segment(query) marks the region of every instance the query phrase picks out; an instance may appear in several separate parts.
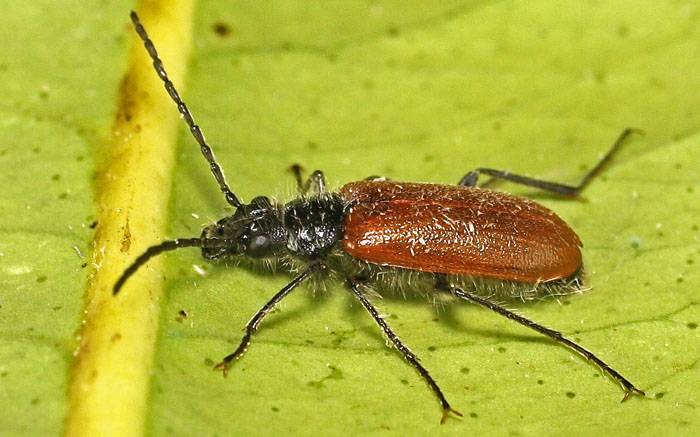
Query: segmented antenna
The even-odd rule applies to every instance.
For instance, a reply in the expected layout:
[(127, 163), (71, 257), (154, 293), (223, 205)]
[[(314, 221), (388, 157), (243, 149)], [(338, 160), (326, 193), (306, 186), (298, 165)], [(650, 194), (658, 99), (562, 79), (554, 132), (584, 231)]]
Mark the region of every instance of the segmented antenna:
[(227, 184), (221, 167), (217, 164), (212, 150), (207, 144), (203, 134), (199, 126), (195, 123), (194, 119), (185, 103), (181, 99), (174, 85), (168, 76), (161, 60), (154, 45), (140, 21), (138, 15), (132, 10), (130, 16), (136, 31), (142, 41), (149, 55), (153, 61), (153, 66), (157, 74), (163, 82), (166, 90), (171, 98), (176, 104), (181, 115), (194, 138), (200, 146), (203, 155), (209, 164), (211, 171), (219, 185), (221, 191), (225, 196), (227, 202), (231, 205), (237, 208), (242, 204), (230, 189)]
[(202, 238), (190, 238), (188, 239), (178, 239), (170, 241), (166, 241), (154, 246), (150, 247), (131, 264), (122, 274), (113, 287), (113, 295), (116, 295), (120, 290), (129, 277), (131, 277), (138, 269), (152, 258), (164, 252), (186, 247), (202, 247), (203, 243)]

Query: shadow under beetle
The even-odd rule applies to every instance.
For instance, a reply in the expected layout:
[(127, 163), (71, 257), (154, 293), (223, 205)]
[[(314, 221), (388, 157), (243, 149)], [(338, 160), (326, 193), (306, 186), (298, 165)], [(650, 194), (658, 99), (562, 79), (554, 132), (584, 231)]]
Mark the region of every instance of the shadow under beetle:
[[(443, 410), (441, 423), (451, 414), (462, 415), (450, 406), (438, 385), (413, 352), (401, 342), (366, 296), (368, 290), (402, 289), (448, 295), (480, 305), (551, 338), (585, 357), (619, 383), (625, 391), (623, 402), (632, 393), (645, 393), (591, 352), (555, 331), (538, 324), (503, 307), (491, 300), (491, 296), (533, 298), (544, 295), (580, 291), (582, 270), (580, 240), (573, 230), (553, 212), (533, 201), (513, 195), (483, 188), (492, 181), (501, 179), (533, 187), (567, 197), (576, 197), (610, 160), (634, 129), (625, 130), (600, 162), (575, 186), (544, 181), (483, 167), (466, 174), (456, 186), (396, 182), (374, 177), (347, 184), (336, 193), (327, 190), (323, 173), (317, 170), (303, 183), (299, 165), (292, 166), (300, 197), (284, 205), (261, 195), (244, 205), (231, 190), (199, 127), (168, 77), (154, 46), (135, 12), (131, 12), (131, 19), (166, 89), (198, 144), (227, 202), (236, 209), (235, 213), (206, 228), (198, 238), (181, 238), (150, 247), (127, 268), (114, 286), (113, 293), (117, 294), (128, 278), (151, 258), (163, 252), (186, 247), (199, 247), (207, 260), (277, 261), (298, 275), (269, 300), (246, 325), (244, 337), (237, 349), (214, 367), (225, 374), (230, 363), (244, 354), (254, 333), (267, 314), (298, 285), (307, 280), (321, 284), (326, 277), (342, 277), (347, 288), (368, 312), (407, 362), (414, 367), (436, 395)], [(483, 174), (492, 179), (477, 187), (478, 177)]]

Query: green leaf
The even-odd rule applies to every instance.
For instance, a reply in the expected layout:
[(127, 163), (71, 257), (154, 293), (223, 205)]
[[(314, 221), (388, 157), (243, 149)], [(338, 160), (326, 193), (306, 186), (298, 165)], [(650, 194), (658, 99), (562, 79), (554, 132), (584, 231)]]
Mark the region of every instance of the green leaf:
[[(123, 5), (102, 5), (64, 2), (3, 2), (0, 6), (6, 12), (0, 19), (0, 140), (0, 392), (0, 435), (58, 435), (64, 427), (67, 411), (67, 387), (76, 346), (75, 337), (83, 318), (83, 298), (92, 269), (90, 250), (94, 231), (89, 227), (96, 218), (93, 179), (96, 164), (94, 158), (104, 130), (111, 122), (114, 101), (125, 55), (122, 44), (124, 20), (108, 19), (123, 14)], [(82, 18), (76, 23), (76, 10)]]
[[(574, 184), (627, 126), (641, 127), (647, 135), (631, 139), (619, 157), (584, 192), (585, 201), (569, 201), (505, 183), (496, 188), (532, 197), (559, 213), (582, 237), (589, 292), (531, 303), (509, 302), (506, 306), (564, 333), (598, 355), (648, 394), (620, 404), (623, 392), (592, 365), (566, 349), (495, 314), (464, 303), (435, 307), (418, 296), (389, 295), (375, 302), (401, 339), (419, 356), (462, 417), (439, 425), (441, 408), (425, 383), (385, 342), (372, 320), (339, 283), (315, 295), (300, 287), (265, 320), (245, 356), (232, 367), (226, 380), (210, 368), (239, 344), (245, 322), (292, 277), (283, 272), (265, 273), (205, 262), (194, 248), (163, 255), (166, 279), (147, 410), (109, 403), (142, 419), (151, 435), (390, 434), (685, 434), (697, 434), (699, 310), (700, 216), (700, 133), (698, 21), (694, 3), (586, 2), (452, 2), (408, 4), (404, 2), (201, 2), (196, 10), (195, 35), (186, 84), (177, 84), (210, 141), (233, 189), (245, 200), (261, 194), (289, 200), (294, 182), (287, 168), (297, 162), (309, 171), (322, 168), (333, 187), (377, 173), (398, 180), (453, 183), (475, 167), (491, 167)], [(115, 108), (133, 31), (127, 25), (128, 5), (58, 2), (28, 4), (1, 19), (0, 196), (0, 435), (60, 435), (69, 414), (67, 394), (92, 266), (90, 256), (100, 187), (95, 185)], [(167, 229), (167, 238), (197, 236), (204, 226), (230, 213), (193, 139), (181, 127), (173, 183)]]

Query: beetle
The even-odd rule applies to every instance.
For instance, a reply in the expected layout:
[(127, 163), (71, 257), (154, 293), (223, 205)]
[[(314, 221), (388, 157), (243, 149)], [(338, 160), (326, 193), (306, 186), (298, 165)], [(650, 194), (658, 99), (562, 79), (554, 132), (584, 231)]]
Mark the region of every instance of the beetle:
[[(244, 204), (231, 190), (202, 132), (168, 76), (154, 45), (135, 12), (131, 12), (131, 20), (153, 63), (154, 68), (201, 150), (222, 193), (235, 212), (205, 228), (199, 237), (175, 239), (150, 247), (127, 268), (114, 285), (113, 294), (117, 295), (127, 279), (150, 259), (164, 252), (187, 247), (199, 247), (205, 259), (257, 263), (276, 262), (297, 275), (267, 302), (248, 322), (239, 346), (214, 367), (226, 374), (230, 363), (244, 354), (263, 319), (297, 286), (306, 281), (313, 288), (322, 287), (327, 278), (342, 277), (346, 288), (362, 305), (405, 360), (415, 368), (436, 396), (442, 409), (442, 424), (450, 414), (462, 415), (450, 405), (439, 386), (414, 353), (403, 343), (380, 315), (367, 296), (369, 290), (385, 291), (395, 289), (447, 295), (482, 306), (553, 339), (591, 361), (623, 387), (625, 400), (633, 393), (644, 396), (644, 392), (594, 354), (557, 331), (545, 327), (505, 308), (494, 301), (496, 297), (518, 297), (528, 299), (554, 294), (580, 291), (582, 287), (582, 243), (574, 231), (552, 211), (529, 199), (486, 188), (492, 181), (499, 179), (525, 185), (574, 199), (608, 163), (635, 129), (625, 129), (601, 161), (575, 186), (540, 180), (490, 168), (480, 168), (466, 174), (456, 186), (397, 182), (375, 177), (347, 184), (337, 192), (328, 191), (322, 171), (315, 171), (303, 183), (301, 166), (292, 166), (300, 196), (286, 204), (261, 195)], [(491, 177), (485, 184), (477, 185), (479, 175)]]

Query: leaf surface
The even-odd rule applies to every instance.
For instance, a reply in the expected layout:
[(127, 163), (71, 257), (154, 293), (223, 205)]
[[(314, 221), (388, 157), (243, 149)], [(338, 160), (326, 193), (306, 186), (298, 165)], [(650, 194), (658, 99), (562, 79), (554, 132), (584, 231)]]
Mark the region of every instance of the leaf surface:
[[(287, 168), (297, 162), (309, 171), (323, 169), (332, 187), (376, 174), (399, 180), (454, 183), (475, 167), (490, 167), (574, 184), (628, 125), (643, 128), (646, 136), (632, 138), (618, 158), (585, 190), (585, 201), (568, 201), (504, 182), (496, 188), (532, 197), (554, 210), (575, 229), (583, 241), (589, 292), (559, 300), (506, 304), (526, 316), (563, 332), (602, 358), (648, 393), (621, 404), (622, 390), (579, 356), (497, 315), (469, 305), (432, 306), (422, 297), (390, 295), (375, 301), (389, 323), (435, 377), (453, 406), (466, 416), (439, 426), (440, 407), (423, 381), (385, 342), (372, 320), (338, 283), (315, 295), (300, 287), (263, 323), (244, 358), (234, 364), (225, 380), (210, 368), (238, 345), (246, 321), (292, 277), (283, 272), (265, 273), (205, 262), (194, 248), (163, 255), (165, 277), (151, 387), (145, 410), (118, 405), (145, 422), (148, 435), (242, 435), (455, 434), (692, 434), (697, 431), (699, 311), (700, 133), (698, 19), (693, 2), (618, 2), (595, 5), (585, 2), (442, 2), (439, 6), (397, 2), (246, 2), (205, 2), (196, 6), (193, 47), (186, 82), (178, 85), (238, 195), (247, 201), (260, 194), (289, 200), (294, 182)], [(91, 269), (90, 254), (100, 189), (92, 175), (102, 169), (103, 154), (133, 36), (124, 4), (82, 6), (79, 25), (68, 11), (78, 5), (62, 0), (43, 12), (30, 3), (2, 21), (0, 39), (11, 41), (0, 54), (1, 119), (0, 124), (0, 378), (0, 435), (60, 435), (69, 415), (67, 393)], [(204, 226), (230, 212), (190, 134), (180, 127), (174, 171), (167, 226), (158, 232), (170, 238), (198, 236)]]

